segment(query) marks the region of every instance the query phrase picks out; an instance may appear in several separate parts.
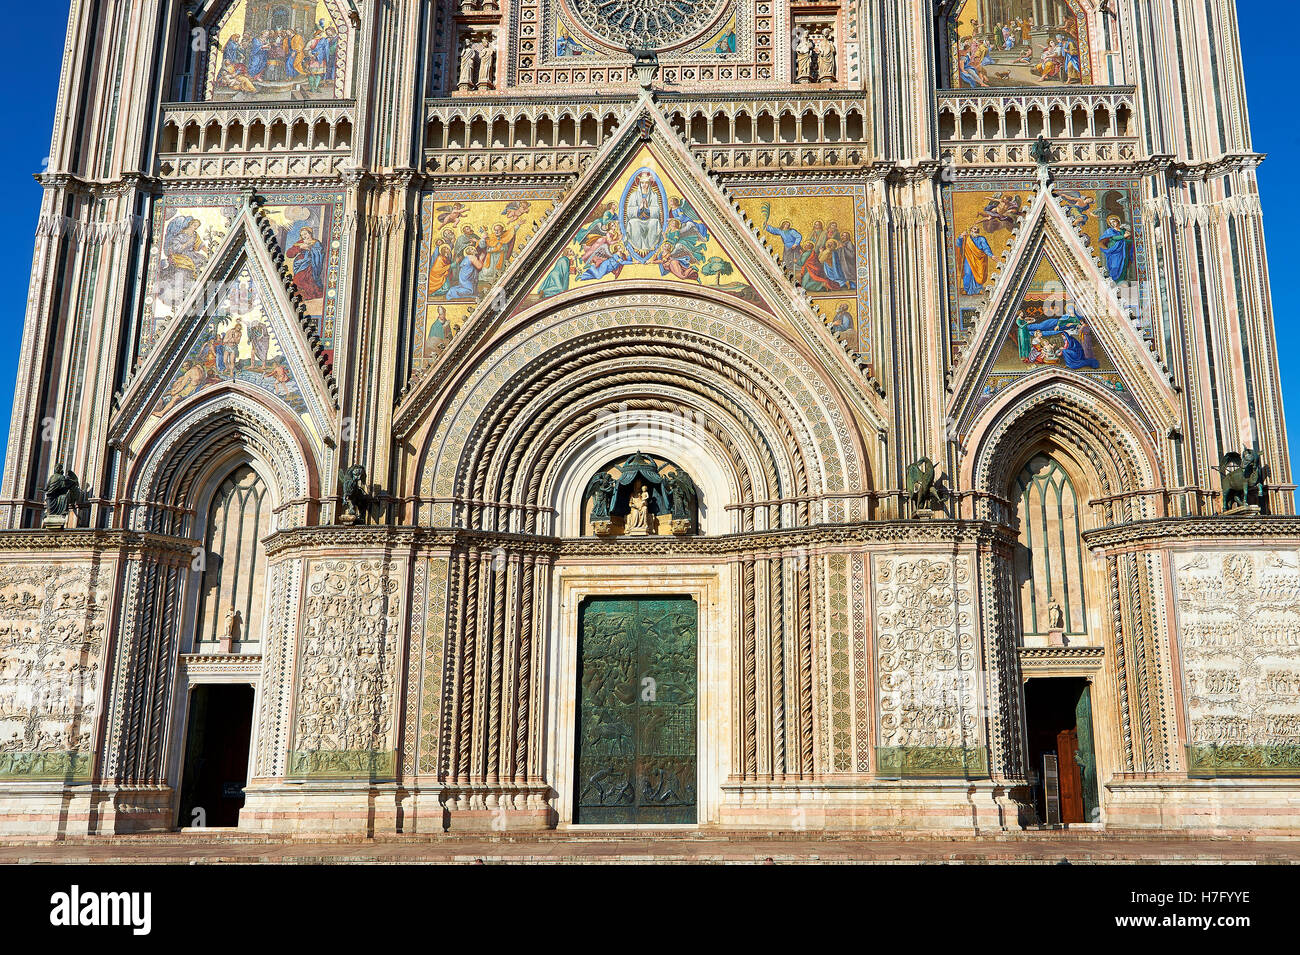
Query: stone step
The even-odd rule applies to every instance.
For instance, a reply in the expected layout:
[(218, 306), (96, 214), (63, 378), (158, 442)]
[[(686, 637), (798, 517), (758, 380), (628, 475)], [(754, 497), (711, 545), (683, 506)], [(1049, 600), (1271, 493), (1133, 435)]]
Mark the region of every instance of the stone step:
[(729, 830), (710, 828), (637, 828), (580, 828), (526, 832), (454, 832), (379, 833), (370, 838), (363, 834), (270, 834), (228, 829), (186, 829), (173, 832), (88, 836), (68, 836), (58, 840), (9, 838), (0, 841), (0, 850), (42, 847), (88, 848), (97, 851), (149, 851), (202, 849), (220, 852), (224, 847), (269, 846), (339, 850), (353, 846), (428, 846), (444, 852), (463, 845), (536, 846), (549, 854), (568, 846), (620, 846), (658, 844), (710, 844), (743, 847), (760, 844), (801, 847), (860, 845), (894, 845), (933, 846), (951, 844), (1041, 847), (1051, 845), (1097, 846), (1150, 844), (1225, 845), (1294, 844), (1300, 853), (1300, 833), (1208, 833), (1179, 830), (1124, 830), (1088, 828), (1031, 829), (975, 834), (968, 832), (900, 832), (896, 829), (811, 831)]
[(585, 864), (638, 863), (920, 863), (1120, 863), (1143, 862), (1180, 863), (1266, 862), (1287, 864), (1300, 863), (1300, 842), (1191, 838), (1184, 834), (1140, 837), (1003, 839), (970, 836), (905, 840), (867, 837), (826, 839), (806, 835), (778, 840), (767, 834), (710, 834), (701, 838), (675, 831), (600, 840), (577, 840), (569, 837), (475, 836), (345, 841), (287, 840), (278, 844), (239, 842), (220, 836), (208, 839), (189, 838), (166, 843), (137, 838), (111, 838), (0, 847), (0, 863), (191, 864), (226, 862), (319, 864), (356, 862), (402, 864), (425, 862), (469, 864), (514, 863)]

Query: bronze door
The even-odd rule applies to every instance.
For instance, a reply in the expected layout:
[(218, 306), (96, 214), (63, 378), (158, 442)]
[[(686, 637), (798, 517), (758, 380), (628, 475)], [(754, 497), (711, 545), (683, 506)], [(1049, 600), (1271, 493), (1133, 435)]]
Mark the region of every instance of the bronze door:
[(697, 671), (697, 609), (694, 600), (681, 598), (588, 598), (579, 614), (579, 703), (577, 725), (575, 822), (591, 824), (688, 824), (696, 822), (697, 756), (696, 731)]

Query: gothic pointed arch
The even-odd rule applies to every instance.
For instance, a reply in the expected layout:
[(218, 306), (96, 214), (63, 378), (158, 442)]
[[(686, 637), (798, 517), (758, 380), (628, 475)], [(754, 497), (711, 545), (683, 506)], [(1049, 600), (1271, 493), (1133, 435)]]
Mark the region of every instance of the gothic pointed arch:
[(1157, 452), (1134, 411), (1094, 382), (1054, 371), (1018, 383), (982, 410), (972, 424), (962, 470), (963, 484), (1003, 498), (1033, 448), (1049, 445), (1074, 458), (1080, 474), (1089, 474), (1087, 494), (1091, 499), (1134, 494), (1130, 503), (1112, 505), (1134, 508), (1133, 517), (1153, 515), (1155, 505), (1137, 493), (1161, 487), (1162, 470)]
[(124, 480), (124, 498), (133, 503), (126, 520), (129, 527), (182, 536), (197, 536), (200, 531), (203, 489), (241, 463), (249, 463), (267, 483), (280, 526), (296, 526), (308, 521), (308, 501), (320, 495), (321, 482), (310, 439), (298, 421), (244, 392), (228, 387), (220, 388), (193, 405), (174, 410), (148, 438)]
[[(1004, 499), (1013, 497), (1026, 465), (1042, 457), (1063, 465), (1081, 504), (1076, 531), (1086, 547), (1091, 532), (1117, 524), (1149, 520), (1165, 515), (1161, 492), (1166, 482), (1156, 451), (1132, 410), (1094, 383), (1057, 372), (1022, 382), (979, 413), (961, 472), (964, 484)], [(1088, 595), (1093, 604), (1088, 626), (1113, 663), (1115, 678), (1114, 711), (1098, 714), (1110, 722), (1118, 740), (1118, 764), (1122, 770), (1166, 771), (1179, 758), (1172, 742), (1176, 737), (1176, 719), (1168, 683), (1171, 664), (1168, 646), (1160, 640), (1166, 612), (1160, 601), (1164, 572), (1157, 555), (1110, 552), (1098, 566), (1088, 561), (1081, 576), (1091, 582)], [(1014, 646), (1025, 632), (1039, 625), (1020, 618), (1026, 611), (1023, 603), (1002, 628), (989, 636), (1000, 647)], [(1012, 512), (1002, 519), (1019, 520)]]

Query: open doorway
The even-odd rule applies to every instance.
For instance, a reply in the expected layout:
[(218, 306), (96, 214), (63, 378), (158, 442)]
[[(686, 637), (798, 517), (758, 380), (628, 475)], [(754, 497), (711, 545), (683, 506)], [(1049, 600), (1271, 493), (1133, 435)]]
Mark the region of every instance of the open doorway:
[(1032, 678), (1025, 684), (1026, 726), (1028, 755), (1036, 780), (1033, 789), (1040, 824), (1075, 824), (1100, 821), (1097, 775), (1092, 724), (1090, 689), (1088, 681), (1082, 678)]
[(254, 694), (253, 687), (239, 684), (208, 684), (195, 687), (191, 695), (179, 819), (180, 827), (236, 827), (244, 802), (244, 788), (247, 778), (252, 726)]

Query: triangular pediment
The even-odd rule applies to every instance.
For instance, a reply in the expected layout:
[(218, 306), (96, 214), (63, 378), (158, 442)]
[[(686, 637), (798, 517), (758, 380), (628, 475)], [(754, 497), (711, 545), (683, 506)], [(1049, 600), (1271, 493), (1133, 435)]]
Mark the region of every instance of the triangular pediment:
[(565, 248), (549, 270), (516, 305), (517, 310), (577, 288), (633, 280), (697, 286), (702, 283), (772, 311), (755, 289), (755, 284), (716, 222), (709, 222), (684, 196), (685, 191), (655, 147), (648, 143), (639, 148), (613, 183), (604, 191), (585, 217), (570, 229)]
[(281, 254), (270, 229), (264, 229), (255, 205), (242, 208), (221, 245), (200, 274), (169, 326), (162, 330), (155, 345), (127, 383), (111, 428), (113, 440), (126, 444), (181, 407), (197, 402), (223, 385), (240, 389), (280, 407), (299, 421), (320, 455), (334, 430), (336, 388), (328, 372), (301, 299), (290, 280), (281, 275), (272, 256)]
[[(843, 254), (833, 263), (810, 248), (810, 264), (802, 270), (808, 282), (787, 274), (760, 237), (764, 223), (717, 185), (650, 98), (643, 94), (566, 194), (546, 210), (526, 246), (516, 252), (487, 289), (453, 275), (438, 261), (427, 285), (448, 285), (451, 301), (429, 297), (424, 328), (417, 329), (417, 360), (423, 343), (437, 341), (408, 389), (397, 414), (399, 427), (414, 427), (444, 376), (513, 318), (606, 288), (673, 289), (735, 300), (740, 308), (763, 312), (839, 372), (870, 420), (883, 428), (884, 416), (865, 361), (833, 324), (855, 333), (859, 313), (854, 281), (813, 283), (828, 271), (856, 269)], [(469, 279), (481, 263), (491, 263), (491, 234), (482, 237), (473, 262), (459, 266)], [(847, 303), (818, 301), (819, 294), (842, 297)], [(470, 301), (461, 315), (462, 295)]]
[(1124, 299), (1123, 291), (1089, 251), (1089, 243), (1069, 219), (1070, 202), (1053, 191), (1039, 192), (1028, 206), (1013, 237), (999, 242), (1000, 258), (987, 263), (987, 295), (953, 383), (950, 415), (964, 434), (980, 411), (1001, 393), (1029, 378), (1051, 374), (1082, 376), (1133, 409), (1151, 430), (1172, 428), (1180, 416), (1170, 374), (1155, 355)]

